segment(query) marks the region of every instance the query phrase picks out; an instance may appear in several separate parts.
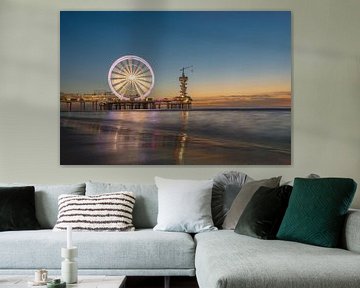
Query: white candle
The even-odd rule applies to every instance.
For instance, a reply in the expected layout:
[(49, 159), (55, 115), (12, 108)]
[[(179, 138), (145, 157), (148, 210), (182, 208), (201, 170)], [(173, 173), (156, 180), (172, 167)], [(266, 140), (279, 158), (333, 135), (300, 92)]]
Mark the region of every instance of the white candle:
[(73, 248), (72, 247), (72, 226), (68, 225), (70, 226), (67, 226), (67, 249)]

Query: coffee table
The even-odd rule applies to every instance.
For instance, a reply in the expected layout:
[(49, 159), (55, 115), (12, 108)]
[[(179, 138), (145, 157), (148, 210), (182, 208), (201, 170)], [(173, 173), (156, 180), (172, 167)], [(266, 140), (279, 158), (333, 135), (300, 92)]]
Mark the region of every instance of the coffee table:
[[(125, 286), (126, 276), (94, 276), (80, 275), (78, 278), (78, 284), (67, 284), (67, 288), (124, 288)], [(28, 286), (28, 282), (33, 280), (33, 276), (14, 276), (16, 275), (8, 276), (4, 276), (0, 275), (0, 288), (19, 288), (30, 287), (43, 288), (47, 286)], [(51, 279), (57, 278), (50, 275)]]

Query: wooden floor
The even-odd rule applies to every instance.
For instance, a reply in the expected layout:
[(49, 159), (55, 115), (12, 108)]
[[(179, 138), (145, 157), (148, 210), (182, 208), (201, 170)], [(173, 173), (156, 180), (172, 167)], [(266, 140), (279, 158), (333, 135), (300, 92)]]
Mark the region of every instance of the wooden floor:
[[(126, 282), (126, 288), (133, 288), (137, 287), (146, 288), (163, 288), (164, 286), (164, 277), (134, 277), (128, 276)], [(198, 288), (197, 282), (195, 277), (171, 277), (170, 280), (170, 287), (173, 288)]]

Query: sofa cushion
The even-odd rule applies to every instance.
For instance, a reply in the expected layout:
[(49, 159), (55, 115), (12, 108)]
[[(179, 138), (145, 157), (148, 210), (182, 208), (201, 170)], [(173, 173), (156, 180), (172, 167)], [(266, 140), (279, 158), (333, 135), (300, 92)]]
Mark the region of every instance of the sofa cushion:
[(284, 215), (287, 208), (290, 195), (292, 190), (292, 186), (285, 185), (280, 187), (274, 188), (260, 187), (253, 196), (242, 214), (234, 230), (236, 233), (263, 239), (275, 239), (277, 233)]
[(135, 198), (132, 192), (123, 191), (121, 192), (107, 193), (105, 194), (89, 196), (70, 195), (64, 194), (59, 197), (59, 213), (57, 223), (54, 228), (55, 231), (67, 230), (69, 224), (74, 231), (91, 231), (95, 232), (104, 231), (115, 231), (119, 232), (124, 231), (133, 231), (134, 227), (132, 221), (132, 213), (135, 201)]
[(85, 184), (69, 184), (55, 185), (21, 184), (17, 183), (13, 184), (5, 183), (0, 183), (0, 186), (8, 187), (11, 186), (35, 186), (35, 203), (36, 215), (37, 219), (40, 224), (41, 228), (46, 229), (53, 228), (56, 223), (58, 214), (58, 197), (62, 194), (85, 195)]
[(356, 190), (356, 184), (352, 179), (346, 178), (322, 178), (314, 179), (296, 178), (294, 182), (294, 188), (290, 197), (289, 204), (277, 235), (278, 239), (300, 242), (315, 245), (327, 247), (336, 247), (339, 245), (340, 237), (346, 215)]
[(96, 195), (106, 193), (122, 191), (130, 191), (134, 193), (136, 200), (133, 212), (133, 223), (136, 229), (147, 228), (152, 228), (156, 225), (157, 221), (158, 207), (158, 195), (157, 188), (155, 184), (130, 184), (112, 183), (94, 182), (88, 181), (90, 182), (86, 182), (86, 195)]
[(234, 230), (237, 223), (242, 213), (252, 197), (258, 189), (262, 186), (272, 188), (278, 187), (281, 179), (281, 175), (280, 177), (275, 177), (268, 179), (258, 180), (249, 182), (243, 185), (233, 202), (230, 209), (225, 217), (223, 225), (223, 229), (230, 229)]
[(167, 179), (159, 177), (155, 177), (155, 181), (158, 188), (158, 193), (159, 211), (157, 219), (157, 224), (154, 228), (154, 230), (183, 232), (194, 233), (209, 231), (217, 229), (213, 224), (211, 212), (211, 203), (213, 180), (191, 180)]
[[(78, 247), (78, 255), (77, 260), (79, 270), (93, 270), (100, 269), (105, 270), (120, 269), (129, 270), (134, 269), (138, 270), (145, 269), (149, 270), (162, 269), (194, 269), (195, 245), (191, 236), (185, 233), (171, 232), (160, 232), (149, 229), (130, 232), (72, 232), (73, 245)], [(62, 259), (60, 253), (62, 247), (66, 247), (66, 231), (57, 232), (50, 230), (37, 230), (31, 231), (1, 232), (0, 240), (0, 269), (28, 269), (35, 270), (41, 267), (46, 267), (46, 269), (60, 269)]]
[(34, 186), (28, 186), (26, 187), (0, 187), (0, 231), (22, 230), (39, 229), (40, 226), (36, 218), (35, 211)]
[(197, 279), (200, 288), (261, 288), (265, 287), (288, 288), (303, 288), (307, 287), (316, 288), (350, 288), (357, 287), (360, 282), (360, 254), (341, 249), (319, 247), (295, 242), (275, 240), (264, 240), (237, 234), (229, 230), (221, 230), (212, 232), (197, 234), (195, 240), (197, 246), (196, 251), (195, 264)]
[(244, 173), (236, 171), (229, 171), (217, 174), (214, 178), (214, 184), (212, 190), (212, 201), (211, 205), (212, 209), (212, 215), (214, 224), (217, 228), (221, 228), (225, 218), (233, 202), (240, 190), (243, 184), (252, 180), (249, 176)]

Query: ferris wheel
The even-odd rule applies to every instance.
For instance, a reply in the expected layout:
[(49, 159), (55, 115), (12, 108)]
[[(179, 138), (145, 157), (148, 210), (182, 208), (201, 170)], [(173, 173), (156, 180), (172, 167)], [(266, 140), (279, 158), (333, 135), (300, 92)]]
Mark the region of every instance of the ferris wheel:
[(137, 98), (143, 99), (149, 95), (154, 85), (154, 74), (152, 69), (148, 62), (141, 58), (137, 56), (132, 55), (128, 55), (120, 58), (115, 61), (112, 65), (109, 71), (108, 76), (108, 83), (112, 92), (121, 99), (128, 99), (133, 100)]

